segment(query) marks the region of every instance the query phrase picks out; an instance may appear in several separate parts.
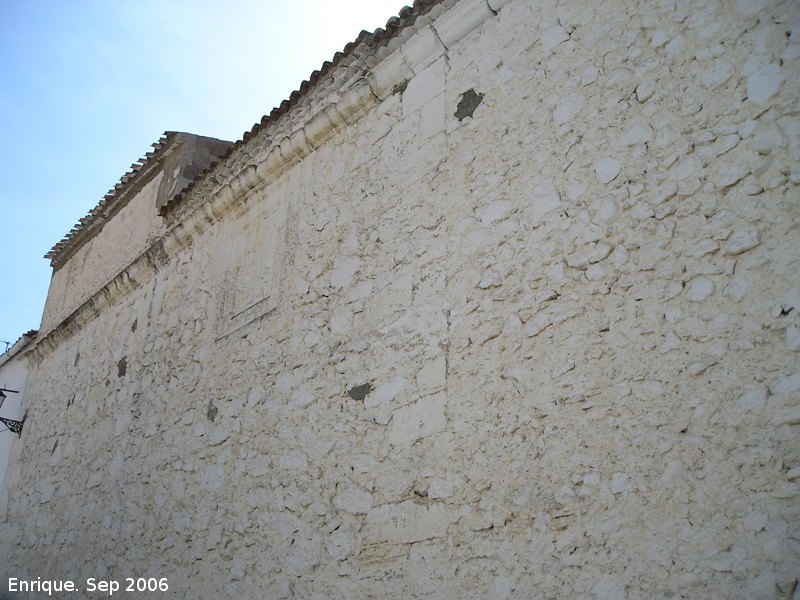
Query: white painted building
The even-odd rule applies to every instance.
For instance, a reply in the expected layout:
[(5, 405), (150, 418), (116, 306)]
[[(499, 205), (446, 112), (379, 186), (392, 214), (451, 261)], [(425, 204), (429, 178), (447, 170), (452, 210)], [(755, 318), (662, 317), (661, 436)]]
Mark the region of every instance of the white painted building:
[[(25, 392), (28, 376), (28, 367), (24, 357), (37, 334), (34, 330), (24, 335), (0, 357), (0, 388), (13, 391), (2, 392), (7, 395), (0, 406), (0, 417), (19, 421), (23, 420)], [(7, 508), (7, 502), (8, 496), (6, 486), (9, 462), (14, 446), (21, 446), (21, 437), (6, 428), (4, 424), (0, 423), (0, 430), (7, 429), (0, 432), (0, 521), (4, 518)]]

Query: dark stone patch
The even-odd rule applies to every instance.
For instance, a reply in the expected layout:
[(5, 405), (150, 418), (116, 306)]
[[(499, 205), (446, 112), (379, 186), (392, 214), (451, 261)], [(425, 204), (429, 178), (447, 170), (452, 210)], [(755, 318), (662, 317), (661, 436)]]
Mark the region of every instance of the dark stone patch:
[(135, 319), (131, 327), (131, 331), (134, 332), (135, 332), (138, 326), (138, 319)]
[(347, 393), (353, 399), (358, 401), (362, 401), (373, 389), (371, 383), (368, 382), (361, 385), (352, 387)]
[(124, 357), (117, 363), (118, 371), (118, 377), (121, 377), (120, 378), (125, 376), (127, 371), (127, 366), (126, 357)]
[(456, 110), (454, 114), (458, 119), (460, 121), (467, 117), (472, 117), (475, 110), (482, 102), (484, 94), (475, 93), (475, 89), (471, 88), (463, 93)]
[(210, 422), (214, 422), (215, 419), (218, 414), (218, 408), (214, 405), (213, 400), (209, 400), (209, 404), (208, 405), (206, 414), (207, 418)]
[(79, 362), (80, 358), (80, 352), (76, 353), (75, 361), (74, 362), (74, 366), (77, 366)]

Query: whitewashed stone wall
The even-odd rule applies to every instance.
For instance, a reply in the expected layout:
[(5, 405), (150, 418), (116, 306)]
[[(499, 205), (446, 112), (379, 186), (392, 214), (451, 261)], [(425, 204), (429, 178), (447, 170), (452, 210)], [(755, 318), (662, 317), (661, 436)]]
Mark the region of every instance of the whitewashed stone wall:
[[(432, 23), (478, 21), (478, 27), (460, 40), (420, 31), (444, 45), (406, 84), (275, 178), (255, 180), (242, 198), (204, 227), (194, 227), (155, 269), (73, 334), (40, 350), (16, 488), (0, 531), (0, 575), (59, 578), (165, 576), (175, 597), (418, 598), (796, 598), (799, 569), (800, 279), (798, 275), (798, 183), (800, 179), (798, 6), (791, 2), (489, 2), (461, 1)], [(457, 108), (467, 91), (481, 100), (469, 117)]]
[(136, 194), (136, 201), (129, 203), (104, 224), (103, 229), (79, 249), (75, 254), (62, 268), (54, 270), (41, 327), (43, 331), (51, 329), (81, 306), (91, 294), (104, 285), (138, 256), (162, 233), (164, 228), (154, 209), (159, 187), (163, 174), (159, 173)]

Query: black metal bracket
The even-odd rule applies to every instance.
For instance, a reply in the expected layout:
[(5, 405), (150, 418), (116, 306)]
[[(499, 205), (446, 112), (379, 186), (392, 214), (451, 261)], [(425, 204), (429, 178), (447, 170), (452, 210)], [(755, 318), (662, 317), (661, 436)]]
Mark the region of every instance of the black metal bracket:
[[(18, 434), (21, 437), (22, 428), (24, 423), (25, 418), (21, 421), (0, 417), (0, 423), (7, 426), (5, 430), (0, 430), (0, 432), (8, 430)], [(3, 402), (6, 398), (6, 392), (11, 393), (19, 393), (19, 391), (10, 389), (4, 387), (0, 387), (0, 407), (2, 407)]]
[(0, 423), (6, 426), (6, 429), (0, 431), (10, 431), (17, 434), (20, 438), (25, 419), (24, 417), (22, 421), (20, 421), (0, 417)]

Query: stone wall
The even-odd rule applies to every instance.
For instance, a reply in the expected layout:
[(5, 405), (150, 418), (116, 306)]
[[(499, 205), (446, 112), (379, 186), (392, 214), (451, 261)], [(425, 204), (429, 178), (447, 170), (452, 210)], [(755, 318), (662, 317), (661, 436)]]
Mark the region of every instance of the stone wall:
[[(18, 453), (19, 476), (0, 535), (0, 576), (61, 578), (165, 576), (175, 597), (420, 598), (785, 598), (797, 589), (800, 457), (798, 219), (800, 156), (798, 6), (790, 2), (489, 2), (461, 1), (423, 21), (372, 72), (393, 64), (404, 81), (291, 161), (284, 146), (282, 169), (261, 169), (279, 137), (259, 137), (237, 150), (248, 185), (233, 184), (213, 197), (192, 197), (139, 275), (75, 330), (38, 343), (29, 417)], [(422, 40), (431, 40), (425, 58), (411, 65)], [(465, 35), (448, 37), (456, 22)]]

